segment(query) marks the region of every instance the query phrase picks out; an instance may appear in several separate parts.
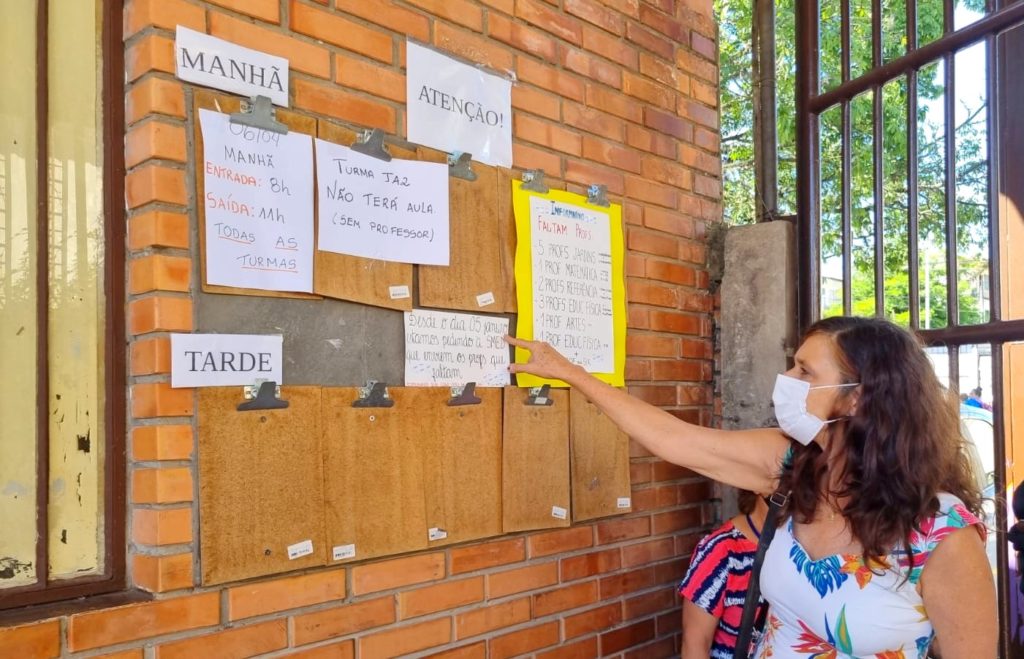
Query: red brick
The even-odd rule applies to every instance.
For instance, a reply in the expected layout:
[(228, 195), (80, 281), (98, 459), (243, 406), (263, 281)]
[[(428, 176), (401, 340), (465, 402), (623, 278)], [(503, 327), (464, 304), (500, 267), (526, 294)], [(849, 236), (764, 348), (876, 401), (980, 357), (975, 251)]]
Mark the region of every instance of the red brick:
[(191, 659), (198, 656), (214, 656), (225, 659), (240, 659), (286, 648), (288, 644), (287, 633), (287, 620), (280, 619), (183, 640), (158, 646), (156, 650), (156, 659)]
[(302, 645), (349, 634), (393, 623), (396, 619), (394, 597), (387, 596), (371, 600), (358, 602), (301, 615), (293, 616), (294, 645)]
[(595, 58), (592, 53), (583, 51), (575, 48), (563, 46), (561, 50), (561, 63), (564, 68), (573, 71), (590, 79), (604, 84), (616, 89), (620, 88), (622, 84), (622, 72), (620, 67), (603, 59)]
[(488, 33), (490, 37), (514, 47), (522, 51), (530, 53), (550, 62), (554, 62), (557, 58), (558, 48), (554, 39), (547, 34), (520, 23), (514, 22), (499, 14), (491, 13), (488, 19)]
[(151, 247), (162, 247), (189, 248), (189, 233), (188, 218), (185, 214), (172, 213), (158, 210), (148, 212), (132, 217), (129, 221), (129, 247), (133, 250), (139, 250)]
[(186, 460), (191, 458), (193, 449), (193, 437), (191, 427), (186, 425), (158, 425), (137, 427), (132, 430), (132, 459), (139, 461), (172, 460)]
[(626, 141), (628, 145), (673, 160), (677, 157), (677, 150), (678, 140), (673, 136), (649, 130), (629, 123), (626, 127)]
[(720, 152), (720, 134), (716, 131), (712, 131), (699, 126), (694, 128), (694, 144), (699, 147), (708, 150), (713, 156), (717, 156)]
[(693, 80), (690, 84), (690, 92), (694, 99), (712, 108), (718, 108), (718, 89), (712, 85), (698, 80)]
[(691, 85), (689, 77), (675, 67), (674, 62), (655, 57), (646, 53), (640, 53), (639, 58), (639, 69), (642, 74), (651, 78), (682, 94), (690, 93)]
[(677, 480), (687, 478), (692, 478), (697, 476), (696, 472), (682, 466), (659, 460), (653, 464), (654, 474), (653, 481), (664, 481)]
[(593, 531), (591, 526), (581, 526), (531, 535), (528, 540), (531, 558), (566, 552), (593, 546)]
[(0, 655), (12, 657), (37, 657), (41, 659), (61, 656), (61, 632), (59, 619), (49, 621), (22, 625), (15, 627), (0, 627)]
[(620, 195), (625, 191), (623, 174), (614, 170), (577, 159), (569, 159), (566, 165), (565, 174), (566, 180), (574, 182), (587, 186), (591, 184), (606, 184), (609, 194)]
[(188, 202), (185, 180), (185, 170), (174, 169), (156, 164), (148, 164), (132, 170), (125, 178), (125, 199), (128, 208), (133, 209), (154, 202), (164, 202), (169, 204), (184, 205)]
[[(519, 84), (512, 87), (511, 97), (512, 107), (518, 110), (557, 120), (561, 119), (561, 100), (556, 96), (532, 88), (525, 85)], [(570, 125), (570, 122), (564, 122)]]
[(509, 540), (495, 541), (453, 549), (450, 553), (452, 575), (523, 561), (526, 557), (524, 538), (514, 538)]
[(533, 595), (533, 617), (542, 617), (552, 614), (582, 607), (597, 601), (598, 591), (598, 582), (592, 580)]
[(681, 632), (681, 607), (676, 609), (663, 613), (656, 618), (656, 634), (660, 635), (675, 634)]
[(693, 136), (693, 124), (688, 121), (673, 114), (667, 113), (652, 107), (645, 107), (644, 112), (643, 121), (645, 126), (675, 137), (685, 142), (692, 142)]
[(456, 638), (460, 640), (495, 630), (520, 624), (531, 619), (530, 597), (525, 597), (507, 602), (492, 605), (455, 616)]
[(650, 207), (645, 210), (644, 219), (644, 225), (650, 228), (683, 237), (690, 238), (694, 237), (695, 225), (694, 220), (671, 210), (667, 210)]
[(700, 335), (701, 321), (699, 317), (687, 314), (659, 311), (652, 311), (651, 318), (651, 325), (652, 329), (690, 335)]
[(192, 508), (172, 508), (170, 509), (135, 509), (132, 513), (132, 540), (137, 544), (157, 546), (188, 543), (192, 541)]
[(678, 596), (674, 588), (661, 588), (656, 590), (627, 599), (623, 603), (623, 620), (630, 620), (648, 616), (672, 608), (678, 601)]
[(627, 282), (627, 297), (632, 303), (647, 304), (672, 308), (677, 307), (678, 303), (677, 293), (675, 289), (643, 281), (631, 280)]
[(583, 26), (583, 48), (592, 53), (608, 59), (628, 69), (636, 70), (638, 65), (638, 51), (633, 45), (619, 37), (612, 36), (606, 32), (587, 26)]
[(718, 112), (714, 109), (694, 100), (681, 98), (678, 105), (678, 112), (680, 116), (690, 119), (695, 123), (702, 125), (712, 130), (717, 130), (719, 121)]
[(365, 636), (359, 639), (359, 655), (361, 659), (390, 659), (396, 656), (428, 649), (451, 641), (451, 622), (448, 617)]
[[(633, 485), (641, 484), (650, 482), (652, 470), (650, 463), (644, 462), (640, 463), (636, 462), (631, 462), (630, 467), (630, 480)], [(633, 491), (634, 504), (635, 506), (635, 498), (637, 494), (636, 490)]]
[[(618, 519), (602, 522), (597, 525), (598, 544), (605, 544), (643, 537), (650, 535), (650, 518), (646, 516), (630, 518)], [(623, 559), (625, 565), (625, 553)]]
[[(677, 191), (675, 187), (656, 183), (640, 177), (627, 175), (624, 179), (626, 196), (643, 201), (671, 208), (677, 204)], [(645, 168), (647, 160), (645, 158), (644, 162)]]
[(650, 327), (648, 310), (634, 305), (628, 305), (627, 314), (627, 327), (631, 329), (649, 329)]
[(672, 89), (659, 83), (627, 71), (623, 73), (622, 88), (625, 93), (629, 95), (670, 111), (675, 109), (677, 93)]
[(494, 573), (487, 575), (487, 595), (489, 599), (496, 599), (509, 595), (550, 586), (558, 583), (559, 579), (558, 563), (553, 561), (545, 563)]
[(499, 71), (507, 71), (514, 69), (514, 57), (512, 49), (499, 44), (495, 41), (450, 25), (437, 21), (434, 25), (434, 45), (442, 49), (474, 62)]
[(640, 122), (643, 115), (643, 106), (631, 98), (623, 94), (589, 82), (586, 86), (586, 104), (633, 122)]
[(598, 637), (592, 637), (580, 641), (569, 644), (562, 643), (558, 648), (535, 654), (535, 659), (590, 659), (599, 656), (598, 649)]
[(165, 592), (193, 587), (194, 582), (193, 565), (193, 554), (189, 553), (156, 556), (141, 554), (135, 554), (132, 558), (132, 584), (151, 592)]
[(721, 197), (721, 181), (697, 174), (693, 177), (693, 189), (695, 193), (718, 199)]
[(622, 119), (608, 114), (595, 109), (569, 102), (563, 100), (563, 122), (567, 125), (576, 127), (586, 131), (616, 142), (623, 142), (625, 124)]
[(346, 640), (341, 642), (320, 646), (307, 650), (299, 650), (293, 653), (288, 654), (289, 659), (354, 659), (355, 653), (353, 640)]
[(452, 22), (462, 25), (477, 32), (482, 31), (483, 19), (483, 12), (477, 5), (466, 0), (404, 0), (409, 4), (420, 7), (436, 17), (440, 17)]
[(498, 637), (490, 640), (490, 659), (501, 659), (527, 653), (556, 644), (559, 640), (559, 626), (557, 621), (529, 628)]
[(362, 59), (336, 54), (335, 59), (335, 82), (346, 87), (359, 90), (403, 104), (406, 102), (406, 79), (404, 75), (390, 68), (377, 65)]
[(152, 71), (157, 71), (171, 74), (175, 74), (174, 45), (173, 39), (157, 34), (148, 34), (126, 48), (125, 61), (126, 81), (131, 82)]
[(154, 382), (152, 383), (139, 383), (131, 386), (130, 392), (132, 417), (136, 419), (148, 418), (192, 416), (194, 407), (194, 389), (173, 389), (168, 382)]
[(191, 274), (192, 262), (190, 258), (152, 254), (129, 261), (129, 292), (136, 295), (154, 291), (188, 292), (191, 284)]
[(629, 40), (651, 51), (660, 57), (667, 60), (673, 60), (675, 49), (673, 42), (635, 23), (630, 22), (627, 27), (627, 36)]
[(288, 59), (290, 68), (322, 78), (328, 78), (330, 74), (330, 54), (327, 49), (304, 40), (261, 27), (250, 22), (217, 12), (210, 12), (210, 34), (243, 46)]
[(482, 601), (484, 597), (484, 578), (480, 576), (471, 578), (447, 582), (432, 586), (402, 592), (398, 593), (398, 613), (400, 619), (406, 619), (444, 610), (453, 609), (472, 603)]
[(632, 334), (627, 337), (627, 354), (660, 357), (677, 357), (679, 350), (679, 339), (675, 337), (667, 337), (648, 334)]
[(126, 125), (131, 125), (149, 114), (161, 114), (177, 118), (185, 118), (184, 97), (184, 89), (177, 81), (152, 77), (147, 77), (131, 86), (125, 98), (125, 119)]
[(380, 103), (343, 91), (332, 85), (324, 85), (301, 79), (294, 79), (293, 84), (295, 106), (301, 108), (324, 114), (364, 126), (379, 128), (389, 133), (396, 133), (396, 112), (393, 107)]
[(170, 340), (167, 336), (152, 339), (138, 340), (131, 343), (130, 348), (130, 371), (132, 375), (169, 374), (171, 369), (171, 359)]
[(429, 19), (420, 13), (398, 6), (391, 0), (335, 0), (334, 4), (335, 10), (343, 14), (355, 16), (423, 42), (428, 42), (430, 37), (429, 28)]
[(487, 654), (485, 641), (479, 641), (479, 642), (428, 655), (427, 659), (486, 659)]
[(702, 362), (680, 360), (672, 361), (656, 362), (652, 364), (652, 377), (656, 380), (699, 381), (704, 380), (705, 372), (705, 368)]
[(629, 17), (635, 18), (639, 18), (639, 6), (640, 0), (603, 0), (603, 3), (613, 8)]
[(645, 231), (629, 227), (627, 231), (627, 244), (629, 249), (653, 255), (673, 257), (677, 256), (679, 240), (674, 237), (649, 231)]
[(525, 169), (540, 169), (552, 176), (560, 178), (562, 170), (562, 161), (561, 156), (544, 150), (513, 142), (513, 165), (518, 168)]
[(655, 638), (655, 622), (652, 618), (615, 630), (602, 634), (600, 638), (601, 651), (603, 655), (613, 654)]
[(445, 576), (444, 553), (435, 553), (423, 554), (353, 567), (351, 585), (353, 594), (360, 595), (440, 579)]
[(714, 41), (694, 31), (691, 34), (691, 41), (690, 45), (693, 50), (699, 54), (712, 61), (717, 61), (718, 57), (718, 49)]
[(342, 599), (346, 596), (345, 569), (333, 569), (300, 576), (250, 584), (227, 589), (227, 614), (229, 620), (234, 621), (245, 618)]
[(696, 271), (692, 268), (680, 264), (663, 261), (653, 260), (646, 261), (646, 276), (651, 279), (686, 286), (694, 286), (696, 281)]
[(196, 595), (131, 605), (72, 615), (68, 622), (68, 643), (70, 651), (79, 651), (111, 645), (182, 631), (217, 625), (220, 621), (219, 593), (213, 592)]
[(192, 501), (193, 497), (193, 483), (191, 471), (188, 467), (167, 467), (163, 468), (137, 468), (132, 473), (132, 503), (176, 503)]
[(532, 84), (574, 101), (583, 102), (585, 94), (583, 80), (573, 75), (565, 73), (551, 65), (535, 61), (530, 58), (519, 56), (516, 61), (517, 76), (521, 82)]
[(670, 207), (675, 207), (678, 202), (676, 196), (678, 189), (689, 190), (693, 185), (694, 174), (689, 170), (675, 162), (654, 158), (645, 158), (643, 162), (642, 173), (644, 177), (671, 186), (672, 192), (671, 203), (667, 203), (669, 199), (664, 193), (659, 194), (656, 190), (660, 189), (655, 186), (655, 192), (650, 193), (654, 198), (648, 200)]
[(655, 571), (651, 566), (605, 577), (600, 580), (600, 600), (620, 597), (627, 593), (633, 592), (651, 587), (655, 582)]
[(514, 118), (514, 133), (515, 137), (576, 156), (580, 156), (582, 152), (582, 141), (579, 135), (563, 128), (556, 124), (534, 118), (529, 115), (517, 113)]
[[(268, 22), (275, 23), (280, 23), (280, 4), (279, 0), (208, 0), (212, 3), (253, 17)], [(211, 12), (211, 18), (217, 13)]]
[(625, 20), (621, 13), (609, 8), (594, 0), (564, 0), (563, 8), (567, 12), (616, 35), (623, 35), (625, 28)]
[(702, 521), (702, 515), (700, 507), (693, 507), (691, 508), (655, 514), (653, 517), (653, 533), (656, 535), (679, 532), (685, 529), (697, 527), (701, 525)]
[(646, 25), (663, 34), (671, 40), (677, 43), (688, 43), (689, 39), (689, 30), (682, 22), (647, 5), (641, 5), (640, 10), (640, 20)]
[(621, 603), (615, 602), (575, 615), (564, 617), (564, 628), (565, 638), (569, 639), (579, 636), (614, 627), (623, 620)]
[(515, 7), (515, 16), (533, 25), (573, 44), (580, 45), (582, 41), (582, 28), (579, 21), (566, 15), (535, 0), (517, 0)]
[(671, 558), (674, 554), (674, 542), (672, 538), (660, 538), (660, 539), (639, 543), (622, 548), (623, 567), (630, 568)]
[(182, 0), (130, 0), (123, 9), (123, 38), (127, 39), (143, 29), (152, 26), (173, 31), (178, 24), (201, 32), (205, 31), (205, 11), (201, 6), (197, 6)]
[(717, 85), (718, 67), (714, 64), (685, 49), (681, 48), (676, 50), (675, 55), (675, 61), (678, 68), (692, 77), (698, 77), (712, 84)]
[(296, 0), (290, 0), (290, 27), (294, 31), (323, 41), (336, 46), (388, 63), (393, 62), (393, 40), (390, 35), (361, 25), (328, 11), (306, 5)]

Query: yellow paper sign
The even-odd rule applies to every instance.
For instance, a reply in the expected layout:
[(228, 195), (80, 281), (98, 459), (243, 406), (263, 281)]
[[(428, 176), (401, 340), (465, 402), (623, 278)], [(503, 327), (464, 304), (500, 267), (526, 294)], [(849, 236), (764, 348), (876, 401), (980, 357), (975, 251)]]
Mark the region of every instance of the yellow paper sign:
[[(621, 206), (616, 204), (605, 207), (591, 204), (581, 195), (559, 190), (540, 193), (523, 189), (521, 181), (512, 181), (517, 240), (515, 271), (518, 308), (517, 338), (545, 340), (572, 361), (613, 386), (624, 386), (626, 315), (624, 276), (624, 247)], [(519, 373), (517, 381), (520, 387), (534, 387), (546, 384), (564, 387), (564, 382)], [(528, 351), (516, 347), (515, 363), (526, 363)]]

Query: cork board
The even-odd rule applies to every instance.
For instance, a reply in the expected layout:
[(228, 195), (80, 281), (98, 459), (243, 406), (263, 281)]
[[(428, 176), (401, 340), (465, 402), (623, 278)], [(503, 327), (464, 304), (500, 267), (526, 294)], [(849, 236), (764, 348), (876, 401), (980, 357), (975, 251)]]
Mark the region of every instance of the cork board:
[[(284, 409), (239, 412), (236, 407), (242, 400), (242, 387), (200, 388), (199, 392), (198, 431), (200, 510), (201, 572), (204, 586), (288, 571), (325, 565), (328, 558), (324, 525), (324, 496), (320, 422), (320, 387), (282, 387), (280, 396), (290, 404)], [(312, 542), (313, 553), (293, 560), (288, 559), (288, 547), (307, 540)]]
[[(241, 107), (241, 98), (220, 94), (197, 88), (194, 93), (193, 108), (194, 152), (196, 196), (196, 206), (198, 217), (198, 231), (200, 250), (200, 272), (201, 290), (210, 293), (285, 298), (316, 299), (321, 297), (313, 293), (274, 291), (207, 284), (206, 239), (205, 184), (203, 171), (204, 149), (201, 126), (199, 120), (199, 109), (206, 109), (228, 114), (238, 112)], [(316, 120), (276, 107), (276, 119), (288, 126), (289, 130), (314, 135), (316, 128)]]
[[(569, 393), (565, 390), (551, 390), (550, 396), (554, 403), (550, 406), (533, 406), (523, 404), (530, 391), (508, 386), (504, 391), (502, 496), (503, 512), (503, 533), (569, 526), (570, 491), (569, 472)], [(556, 506), (565, 511), (565, 518), (561, 519), (553, 515)]]
[[(355, 408), (350, 405), (359, 397), (359, 387), (323, 388), (323, 432), (327, 532), (331, 562), (358, 560), (422, 549), (428, 547), (423, 472), (420, 443), (423, 433), (422, 408), (415, 398), (413, 389), (388, 388), (395, 405), (389, 408)], [(334, 548), (352, 546), (355, 553), (335, 561)]]
[[(425, 266), (418, 267), (419, 302), (421, 306), (478, 312), (511, 313), (517, 311), (514, 284), (515, 226), (512, 208), (510, 174), (509, 170), (473, 163), (472, 168), (478, 177), (476, 182), (450, 176), (450, 266)], [(420, 149), (420, 159), (437, 160), (436, 152)], [(479, 296), (493, 297), (493, 303), (480, 305)]]
[(478, 388), (474, 394), (482, 401), (476, 405), (447, 406), (452, 391), (447, 388), (408, 389), (418, 422), (424, 472), (427, 527), (442, 529), (448, 537), (428, 541), (430, 547), (501, 535), (502, 401), (502, 388)]
[(572, 508), (573, 521), (582, 521), (629, 512), (631, 508), (631, 491), (629, 461), (629, 438), (604, 414), (583, 395), (575, 390), (570, 390), (570, 441)]
[[(413, 268), (411, 264), (393, 262), (317, 250), (314, 254), (314, 292), (323, 296), (342, 299), (391, 309), (412, 310), (412, 296), (402, 299), (391, 299), (390, 286), (406, 286), (411, 293), (413, 289)], [(355, 142), (356, 136), (355, 132), (325, 121), (318, 121), (317, 135), (320, 139), (347, 146)], [(389, 146), (390, 153), (397, 158), (414, 159), (416, 153)], [(321, 220), (317, 212), (317, 222)]]

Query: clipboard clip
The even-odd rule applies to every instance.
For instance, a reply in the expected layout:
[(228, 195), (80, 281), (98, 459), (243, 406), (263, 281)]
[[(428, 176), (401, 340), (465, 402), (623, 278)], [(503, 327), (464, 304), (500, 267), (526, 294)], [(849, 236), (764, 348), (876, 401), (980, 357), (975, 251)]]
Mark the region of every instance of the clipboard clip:
[(609, 207), (610, 203), (607, 197), (607, 185), (601, 184), (591, 184), (588, 188), (587, 202), (593, 205), (605, 207)]
[(365, 387), (360, 388), (359, 398), (354, 401), (351, 406), (357, 408), (389, 408), (394, 406), (395, 402), (389, 397), (386, 384), (382, 382), (368, 381)]
[(471, 167), (471, 162), (472, 154), (459, 151), (455, 151), (447, 156), (447, 160), (449, 167), (449, 174), (450, 176), (470, 181), (476, 181), (478, 177)]
[(549, 189), (544, 182), (544, 173), (543, 169), (531, 169), (523, 172), (521, 189), (527, 190), (543, 194), (549, 193)]
[(245, 125), (255, 128), (261, 129), (280, 134), (288, 134), (288, 129), (286, 125), (276, 120), (276, 112), (269, 97), (261, 95), (256, 95), (247, 100), (243, 100), (240, 112), (232, 113), (229, 117), (229, 123)]
[(475, 395), (476, 382), (469, 382), (461, 387), (451, 387), (451, 397), (446, 404), (449, 406), (454, 406), (477, 405), (481, 403), (481, 399)]
[(550, 391), (550, 385), (545, 384), (540, 387), (534, 387), (529, 389), (529, 393), (524, 402), (525, 405), (532, 406), (549, 406), (553, 405), (553, 399), (549, 397)]
[(251, 411), (273, 409), (281, 409), (289, 407), (290, 402), (280, 399), (280, 387), (275, 381), (258, 381), (257, 383), (244, 387), (243, 393), (246, 400), (237, 406), (237, 411)]
[(351, 145), (351, 149), (363, 154), (383, 161), (390, 162), (393, 158), (384, 145), (384, 133), (380, 128), (375, 128), (371, 130), (365, 130), (361, 132), (356, 142)]

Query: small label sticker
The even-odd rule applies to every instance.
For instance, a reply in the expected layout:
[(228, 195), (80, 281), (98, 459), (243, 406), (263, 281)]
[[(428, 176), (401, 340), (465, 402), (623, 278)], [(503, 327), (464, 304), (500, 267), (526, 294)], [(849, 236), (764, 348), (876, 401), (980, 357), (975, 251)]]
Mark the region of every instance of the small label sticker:
[(617, 508), (622, 509), (631, 508), (631, 497), (618, 497), (617, 500)]
[(306, 540), (287, 547), (288, 557), (290, 561), (313, 553), (313, 545), (311, 540)]
[(567, 511), (565, 508), (558, 506), (552, 506), (551, 515), (555, 518), (565, 520), (563, 519), (567, 519)]
[(428, 534), (428, 539), (431, 541), (435, 541), (439, 540), (446, 539), (448, 535), (446, 531), (439, 528), (435, 527), (429, 529)]
[(394, 300), (401, 299), (405, 299), (410, 297), (409, 287), (406, 285), (401, 285), (397, 286), (389, 286), (389, 292), (390, 298)]
[(356, 548), (354, 544), (348, 544), (333, 547), (333, 553), (332, 551), (333, 560), (341, 560), (356, 557)]
[(492, 292), (486, 292), (476, 296), (478, 306), (481, 307), (487, 306), (492, 304), (496, 301)]

